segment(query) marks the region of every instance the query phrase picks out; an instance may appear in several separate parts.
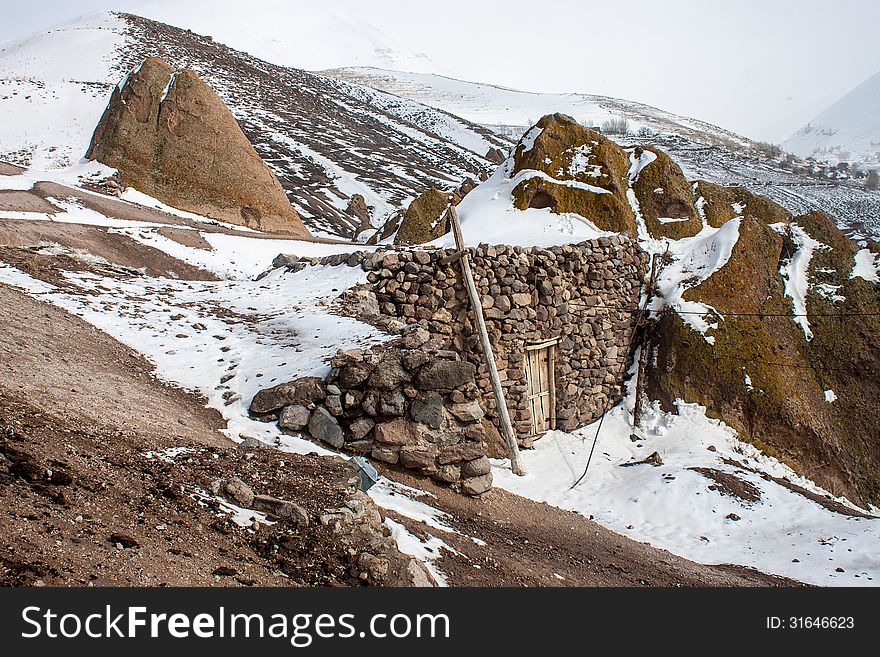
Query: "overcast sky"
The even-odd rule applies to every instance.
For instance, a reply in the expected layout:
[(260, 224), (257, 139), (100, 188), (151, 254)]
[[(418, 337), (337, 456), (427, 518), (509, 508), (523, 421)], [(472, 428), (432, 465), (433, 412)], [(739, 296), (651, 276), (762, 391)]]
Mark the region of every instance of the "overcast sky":
[[(534, 91), (587, 92), (635, 100), (717, 124), (756, 139), (780, 142), (864, 79), (880, 71), (880, 3), (876, 0), (629, 0), (625, 2), (578, 0), (443, 0), (435, 3), (391, 0), (318, 0), (312, 6), (343, 12), (366, 21), (412, 49), (423, 53), (457, 77)], [(186, 0), (0, 0), (0, 41), (16, 38), (92, 11), (111, 9), (147, 13), (164, 4), (166, 14)], [(256, 0), (241, 2), (253, 14)], [(296, 39), (296, 25), (284, 32)]]

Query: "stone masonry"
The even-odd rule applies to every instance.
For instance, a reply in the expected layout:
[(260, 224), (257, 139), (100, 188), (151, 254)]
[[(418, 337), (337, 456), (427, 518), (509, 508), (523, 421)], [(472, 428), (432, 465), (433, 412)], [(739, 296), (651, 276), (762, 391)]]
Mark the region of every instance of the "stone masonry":
[[(495, 401), (455, 250), (419, 249), (405, 250), (384, 249), (308, 259), (280, 255), (273, 264), (297, 271), (312, 264), (360, 266), (367, 272), (367, 282), (343, 293), (338, 310), (404, 336), (371, 350), (340, 352), (333, 359), (331, 375), (301, 403), (287, 402), (286, 407), (257, 403), (288, 383), (259, 393), (252, 408), (256, 415), (275, 411), (283, 429), (304, 431), (340, 449), (371, 454), (371, 458), (411, 468), (477, 495), (492, 485), (486, 455), (502, 456)], [(554, 369), (557, 429), (571, 430), (595, 420), (610, 401), (619, 397), (629, 358), (629, 346), (648, 261), (634, 239), (617, 234), (577, 244), (546, 248), (479, 245), (469, 250), (474, 275), (512, 422), (521, 442), (530, 437), (532, 425), (525, 368), (526, 346), (557, 338)]]

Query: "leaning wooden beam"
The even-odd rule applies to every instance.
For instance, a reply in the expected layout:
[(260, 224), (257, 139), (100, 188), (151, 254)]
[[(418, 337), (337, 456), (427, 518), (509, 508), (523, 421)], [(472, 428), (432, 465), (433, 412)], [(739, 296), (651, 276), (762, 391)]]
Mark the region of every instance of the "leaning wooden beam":
[(507, 408), (503, 390), (487, 331), (481, 302), (475, 286), (456, 208), (452, 205), (449, 210), (453, 233), (458, 251), (462, 256), (460, 260), (463, 276), (473, 311), (477, 328), (487, 365), (494, 393), (502, 434), (507, 444), (509, 456), (511, 461), (511, 469), (515, 475), (524, 475), (525, 471)]

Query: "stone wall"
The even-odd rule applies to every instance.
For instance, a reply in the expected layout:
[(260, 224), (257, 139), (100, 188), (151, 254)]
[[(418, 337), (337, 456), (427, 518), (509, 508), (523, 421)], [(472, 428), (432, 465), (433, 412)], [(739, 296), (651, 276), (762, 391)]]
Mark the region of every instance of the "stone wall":
[[(479, 401), (481, 394), (475, 380), (476, 367), (453, 352), (443, 349), (443, 341), (432, 339), (427, 330), (412, 326), (403, 337), (369, 350), (340, 350), (331, 360), (331, 371), (327, 378), (305, 377), (260, 391), (251, 403), (251, 413), (266, 420), (277, 421), (283, 430), (308, 433), (313, 438), (345, 451), (366, 454), (377, 460), (413, 469), (453, 486), (470, 495), (479, 495), (491, 487), (492, 480), (486, 447), (487, 429), (483, 423), (484, 412)], [(494, 433), (488, 424), (489, 440)]]
[[(342, 450), (365, 453), (378, 460), (414, 469), (477, 495), (492, 485), (487, 456), (506, 455), (499, 433), (495, 401), (455, 250), (434, 249), (382, 250), (306, 259), (280, 255), (273, 264), (297, 271), (311, 265), (363, 267), (368, 282), (346, 291), (339, 300), (338, 310), (403, 336), (371, 350), (338, 352), (326, 381), (315, 380), (319, 394), (302, 380), (263, 391), (254, 400), (253, 413), (278, 420), (287, 431), (303, 431)], [(469, 250), (475, 279), (511, 417), (520, 442), (527, 442), (532, 430), (525, 369), (527, 345), (558, 338), (554, 366), (557, 428), (571, 430), (597, 419), (609, 401), (618, 398), (630, 355), (628, 351), (648, 259), (633, 239), (618, 235), (549, 249), (483, 245)], [(278, 389), (289, 391), (281, 404)], [(289, 393), (298, 386), (309, 394)]]
[[(629, 355), (628, 348), (648, 259), (633, 239), (621, 235), (600, 238), (578, 244), (547, 248), (530, 248), (482, 245), (470, 250), (472, 268), (515, 431), (521, 439), (531, 434), (531, 414), (528, 402), (525, 370), (526, 346), (555, 338), (559, 340), (555, 355), (556, 427), (567, 431), (595, 420), (611, 398), (617, 398)], [(368, 284), (348, 291), (343, 300), (351, 314), (391, 330), (415, 323), (477, 367), (476, 382), (481, 391), (480, 401), (490, 418), (497, 424), (494, 398), (458, 261), (451, 250), (386, 251), (345, 256), (352, 267), (359, 261), (368, 274)]]

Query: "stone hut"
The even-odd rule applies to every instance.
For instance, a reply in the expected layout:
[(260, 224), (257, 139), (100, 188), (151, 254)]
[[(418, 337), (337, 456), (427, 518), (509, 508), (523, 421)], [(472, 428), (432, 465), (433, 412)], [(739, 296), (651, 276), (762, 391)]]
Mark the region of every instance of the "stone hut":
[[(291, 396), (265, 404), (280, 386), (257, 394), (251, 411), (266, 419), (277, 419), (285, 430), (304, 431), (343, 450), (365, 453), (378, 460), (414, 469), (473, 494), (482, 493), (492, 485), (487, 456), (504, 456), (493, 392), (456, 250), (414, 248), (405, 250), (387, 249), (308, 260), (282, 255), (275, 264), (296, 271), (313, 264), (361, 267), (367, 272), (366, 282), (343, 293), (337, 310), (403, 336), (370, 350), (338, 352), (327, 380), (317, 383), (320, 393), (295, 401)], [(572, 430), (596, 420), (608, 403), (618, 398), (630, 358), (629, 348), (648, 262), (635, 239), (616, 234), (576, 244), (546, 248), (483, 245), (469, 249), (472, 268), (510, 415), (519, 441), (524, 446), (551, 429)]]

